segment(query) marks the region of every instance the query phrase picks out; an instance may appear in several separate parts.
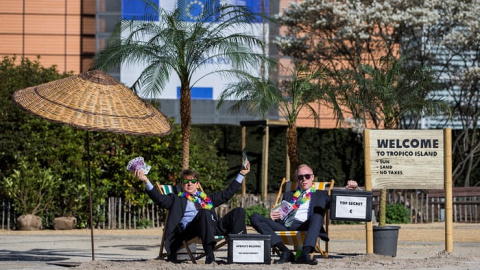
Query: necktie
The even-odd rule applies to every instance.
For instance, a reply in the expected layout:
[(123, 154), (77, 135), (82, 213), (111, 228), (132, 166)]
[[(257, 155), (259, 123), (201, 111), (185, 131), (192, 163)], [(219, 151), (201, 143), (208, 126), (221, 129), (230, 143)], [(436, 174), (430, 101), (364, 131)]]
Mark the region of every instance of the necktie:
[(306, 191), (302, 191), (298, 198), (296, 202), (296, 203), (299, 207), (301, 205), (301, 201), (305, 195), (306, 193)]

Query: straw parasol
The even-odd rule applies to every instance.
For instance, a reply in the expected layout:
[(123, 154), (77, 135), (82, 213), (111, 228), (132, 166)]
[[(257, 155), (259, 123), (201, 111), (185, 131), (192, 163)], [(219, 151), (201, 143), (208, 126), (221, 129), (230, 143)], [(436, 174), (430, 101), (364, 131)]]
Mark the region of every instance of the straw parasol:
[(171, 131), (171, 124), (165, 115), (149, 104), (140, 99), (134, 92), (110, 76), (100, 71), (94, 70), (47, 83), (19, 90), (13, 94), (13, 100), (30, 113), (53, 122), (65, 124), (87, 130), (88, 179), (90, 198), (90, 216), (92, 251), (92, 260), (95, 260), (94, 253), (93, 218), (90, 172), (89, 131), (105, 131), (135, 135), (144, 135), (159, 136), (168, 135)]
[(13, 96), (14, 100), (26, 111), (51, 121), (69, 125), (79, 128), (94, 131), (106, 131), (136, 135), (155, 135), (160, 136), (169, 134), (171, 130), (171, 123), (163, 114), (151, 105), (143, 101), (131, 90), (110, 76), (100, 71), (90, 71), (77, 75), (16, 91)]

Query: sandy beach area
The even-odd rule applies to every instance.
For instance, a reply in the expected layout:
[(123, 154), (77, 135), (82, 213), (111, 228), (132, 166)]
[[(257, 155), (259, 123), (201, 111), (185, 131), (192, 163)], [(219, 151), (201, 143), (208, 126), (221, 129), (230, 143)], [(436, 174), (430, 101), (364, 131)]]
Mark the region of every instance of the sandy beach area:
[[(320, 267), (329, 269), (478, 269), (480, 264), (480, 224), (454, 223), (453, 230), (453, 252), (449, 253), (445, 252), (445, 223), (432, 223), (428, 224), (401, 224), (396, 257), (366, 254), (365, 225), (330, 225), (329, 259), (316, 256), (320, 264), (316, 266), (298, 265), (289, 263), (280, 265), (270, 264), (227, 264), (227, 246), (216, 252), (216, 259), (220, 262), (209, 265), (204, 265), (204, 259), (200, 259), (197, 264), (187, 262), (176, 264), (157, 259), (162, 229), (124, 230), (94, 230), (94, 246), (95, 260), (92, 260), (91, 235), (89, 230), (54, 231), (50, 230), (34, 231), (10, 231), (0, 230), (0, 238), (2, 245), (0, 252), (0, 269), (23, 269), (47, 270), (65, 269), (66, 265), (72, 269), (87, 270), (100, 269), (123, 270), (158, 269), (282, 269), (316, 269)], [(272, 261), (279, 257), (272, 255)]]

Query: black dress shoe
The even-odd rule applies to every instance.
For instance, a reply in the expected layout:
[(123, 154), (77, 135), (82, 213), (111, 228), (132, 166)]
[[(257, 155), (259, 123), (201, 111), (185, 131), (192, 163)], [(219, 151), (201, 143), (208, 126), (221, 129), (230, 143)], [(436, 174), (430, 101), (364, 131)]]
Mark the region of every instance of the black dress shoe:
[(287, 262), (291, 262), (292, 260), (292, 256), (293, 254), (289, 251), (285, 251), (281, 254), (279, 259), (274, 261), (274, 264), (282, 264)]
[(205, 264), (213, 264), (211, 263), (215, 262), (215, 257), (212, 255), (208, 256), (210, 255), (207, 255), (205, 260)]
[(178, 260), (177, 258), (177, 254), (173, 254), (175, 255), (169, 255), (166, 260), (166, 261), (177, 264), (180, 263), (184, 262), (182, 261), (184, 260)]
[(319, 262), (315, 259), (311, 259), (309, 254), (306, 256), (301, 256), (297, 259), (295, 260), (295, 264), (302, 264), (317, 265), (318, 263)]
[(176, 262), (177, 260), (177, 256), (176, 252), (175, 254), (171, 253), (173, 254), (169, 254), (167, 258), (167, 261), (172, 262)]

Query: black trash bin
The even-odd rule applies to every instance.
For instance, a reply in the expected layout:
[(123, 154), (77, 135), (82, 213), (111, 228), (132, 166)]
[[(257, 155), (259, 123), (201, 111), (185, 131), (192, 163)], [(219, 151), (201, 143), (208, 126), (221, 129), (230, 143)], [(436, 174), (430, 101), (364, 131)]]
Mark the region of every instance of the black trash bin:
[(381, 227), (375, 226), (373, 228), (373, 245), (374, 253), (376, 254), (395, 257), (397, 253), (398, 233), (400, 226), (385, 226)]

